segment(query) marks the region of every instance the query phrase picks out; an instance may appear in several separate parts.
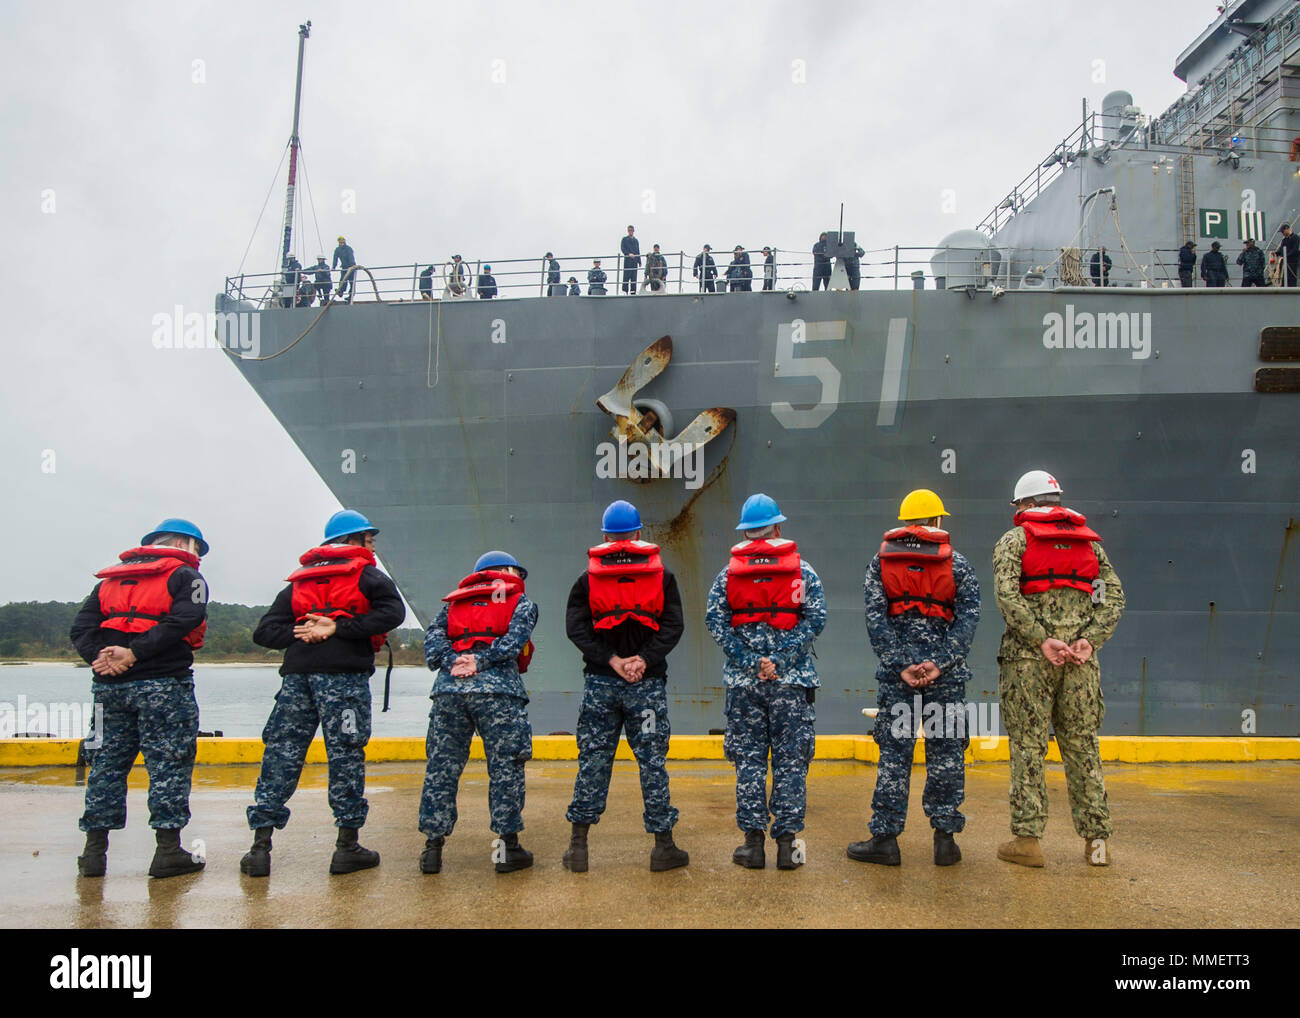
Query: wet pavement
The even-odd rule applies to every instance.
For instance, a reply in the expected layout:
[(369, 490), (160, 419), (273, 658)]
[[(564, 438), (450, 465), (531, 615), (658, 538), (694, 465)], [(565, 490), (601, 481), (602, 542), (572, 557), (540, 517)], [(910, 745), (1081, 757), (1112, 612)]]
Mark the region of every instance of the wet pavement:
[(930, 832), (920, 806), (925, 771), (914, 768), (908, 830), (901, 836), (902, 867), (886, 868), (852, 862), (844, 855), (847, 842), (865, 838), (875, 767), (852, 762), (817, 762), (810, 772), (806, 866), (791, 872), (775, 870), (775, 845), (769, 840), (767, 870), (745, 870), (730, 863), (731, 850), (743, 840), (735, 826), (734, 774), (726, 764), (700, 761), (671, 763), (672, 795), (682, 815), (675, 836), (692, 857), (685, 869), (652, 875), (647, 866), (653, 838), (644, 832), (635, 764), (617, 763), (606, 817), (591, 831), (591, 869), (571, 875), (559, 863), (570, 830), (564, 818), (576, 771), (574, 762), (531, 762), (522, 842), (537, 858), (532, 869), (501, 876), (492, 871), (485, 764), (471, 762), (462, 778), (457, 829), (445, 848), (442, 874), (424, 877), (417, 869), (423, 838), (415, 826), (423, 769), (417, 764), (374, 764), (368, 769), (370, 820), (360, 840), (383, 856), (379, 869), (334, 878), (326, 873), (334, 841), (323, 765), (306, 767), (288, 828), (275, 834), (271, 878), (254, 881), (238, 873), (238, 860), (251, 841), (243, 815), (258, 773), (254, 766), (196, 768), (186, 846), (202, 838), (209, 868), (194, 876), (151, 881), (146, 875), (153, 848), (141, 767), (131, 773), (128, 829), (111, 835), (107, 878), (87, 881), (75, 875), (82, 837), (76, 828), (84, 793), (71, 767), (0, 769), (0, 925), (7, 927), (711, 927), (1008, 927), (1300, 927), (1300, 764), (1109, 765), (1105, 772), (1116, 831), (1110, 868), (1090, 868), (1070, 824), (1062, 767), (1047, 766), (1052, 818), (1043, 844), (1048, 866), (1033, 871), (997, 861), (995, 847), (1008, 837), (1007, 765), (987, 762), (968, 767), (962, 863), (947, 869), (932, 865)]

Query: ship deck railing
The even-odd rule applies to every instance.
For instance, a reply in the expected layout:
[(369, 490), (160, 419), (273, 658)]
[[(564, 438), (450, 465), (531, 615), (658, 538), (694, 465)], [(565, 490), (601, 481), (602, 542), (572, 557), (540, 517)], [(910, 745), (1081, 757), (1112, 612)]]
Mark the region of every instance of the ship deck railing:
[[(480, 299), (478, 282), (485, 265), (491, 265), (498, 298), (569, 296), (569, 277), (577, 278), (580, 296), (591, 296), (586, 272), (598, 257), (606, 274), (605, 297), (632, 296), (645, 297), (703, 292), (700, 280), (691, 275), (696, 252), (665, 252), (666, 272), (657, 290), (647, 278), (643, 257), (637, 273), (635, 294), (625, 294), (622, 288), (623, 268), (619, 254), (560, 257), (561, 284), (550, 284), (544, 259), (463, 260), (465, 285), (457, 290), (451, 261), (356, 267), (352, 303)], [(1090, 285), (1090, 262), (1095, 249), (1083, 249), (1074, 272), (1063, 271), (1062, 248), (1003, 248), (992, 245), (985, 251), (944, 247), (899, 245), (866, 250), (859, 260), (862, 290), (951, 289), (979, 285), (1017, 287), (1026, 272), (1042, 273), (1042, 286)], [(264, 309), (321, 305), (311, 267), (300, 270), (301, 293), (295, 302), (292, 273), (276, 272), (229, 276), (225, 282), (226, 297)], [(1170, 247), (1141, 251), (1107, 249), (1113, 264), (1106, 281), (1112, 287), (1162, 288), (1179, 286), (1178, 249)], [(808, 291), (812, 286), (812, 253), (775, 249), (773, 291)], [(749, 290), (732, 290), (726, 277), (728, 261), (719, 261), (714, 293), (735, 296), (764, 290), (764, 266), (761, 257), (750, 265)], [(1223, 247), (1231, 285), (1240, 283), (1240, 269), (1234, 264), (1238, 248)], [(341, 270), (332, 271), (329, 284), (336, 304)], [(421, 274), (431, 263), (434, 269), (430, 287), (422, 291)], [(1205, 251), (1199, 251), (1194, 284), (1201, 286), (1199, 257)], [(838, 273), (833, 286), (845, 288)]]

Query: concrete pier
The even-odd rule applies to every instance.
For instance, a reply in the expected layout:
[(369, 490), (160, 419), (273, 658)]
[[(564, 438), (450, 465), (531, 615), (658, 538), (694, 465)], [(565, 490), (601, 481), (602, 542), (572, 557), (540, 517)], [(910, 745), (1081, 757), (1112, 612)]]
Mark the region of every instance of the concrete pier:
[(591, 832), (591, 872), (570, 875), (559, 862), (569, 834), (564, 817), (577, 767), (572, 761), (535, 761), (529, 764), (523, 844), (536, 854), (533, 869), (499, 877), (491, 868), (485, 764), (471, 761), (461, 782), (459, 825), (445, 848), (443, 873), (425, 877), (417, 869), (424, 838), (415, 827), (423, 769), (416, 763), (375, 763), (368, 768), (369, 819), (361, 842), (383, 856), (378, 869), (340, 877), (327, 875), (334, 837), (323, 765), (306, 767), (287, 830), (275, 834), (270, 879), (243, 878), (237, 862), (251, 840), (243, 815), (258, 774), (255, 766), (201, 766), (196, 769), (186, 845), (203, 840), (208, 869), (193, 876), (154, 881), (145, 876), (154, 844), (145, 805), (146, 775), (138, 766), (130, 780), (128, 829), (111, 835), (107, 878), (89, 881), (76, 875), (84, 792), (72, 767), (0, 768), (0, 807), (6, 819), (0, 838), (0, 924), (9, 927), (82, 928), (111, 927), (358, 927), (1049, 928), (1294, 927), (1300, 923), (1300, 862), (1294, 841), (1300, 828), (1300, 763), (1109, 764), (1105, 773), (1116, 830), (1110, 868), (1089, 868), (1070, 822), (1062, 768), (1048, 764), (1051, 817), (1044, 843), (1047, 867), (1031, 871), (996, 860), (995, 846), (1008, 837), (1007, 764), (990, 762), (969, 765), (961, 864), (945, 869), (932, 865), (930, 830), (921, 809), (924, 769), (914, 769), (909, 825), (900, 839), (902, 867), (882, 869), (846, 858), (847, 842), (866, 838), (875, 767), (852, 761), (815, 761), (809, 776), (806, 866), (778, 872), (770, 840), (767, 870), (750, 872), (730, 863), (731, 850), (743, 840), (735, 825), (734, 771), (714, 760), (671, 762), (672, 799), (682, 814), (675, 836), (692, 858), (686, 869), (652, 875), (635, 764), (617, 763), (606, 816)]

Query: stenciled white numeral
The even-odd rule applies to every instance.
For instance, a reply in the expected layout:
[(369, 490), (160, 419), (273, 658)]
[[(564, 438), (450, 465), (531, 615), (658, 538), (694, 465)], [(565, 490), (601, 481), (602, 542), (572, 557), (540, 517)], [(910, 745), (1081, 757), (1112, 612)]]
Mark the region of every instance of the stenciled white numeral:
[[(779, 379), (816, 377), (821, 383), (821, 392), (818, 402), (810, 409), (795, 409), (791, 403), (782, 401), (771, 403), (771, 411), (785, 429), (816, 428), (833, 414), (839, 404), (841, 372), (825, 357), (795, 357), (794, 323), (781, 323), (778, 327), (774, 374)], [(847, 333), (847, 321), (804, 322), (801, 346), (805, 343), (823, 341), (844, 341)]]

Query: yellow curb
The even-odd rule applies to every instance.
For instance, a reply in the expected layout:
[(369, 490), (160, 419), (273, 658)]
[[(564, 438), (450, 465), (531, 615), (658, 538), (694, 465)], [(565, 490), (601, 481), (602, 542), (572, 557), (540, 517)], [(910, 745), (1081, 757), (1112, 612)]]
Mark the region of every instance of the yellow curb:
[[(1102, 736), (1100, 740), (1101, 761), (1129, 763), (1190, 763), (1300, 760), (1300, 739), (1275, 737)], [(48, 739), (0, 739), (0, 767), (74, 766), (77, 761), (78, 740)], [(254, 738), (205, 738), (199, 738), (196, 762), (203, 765), (259, 764), (262, 756), (262, 741)], [(870, 735), (828, 735), (816, 737), (816, 759), (842, 760), (876, 764), (879, 758), (878, 746)], [(414, 737), (372, 738), (365, 753), (369, 762), (416, 762), (425, 760), (425, 739)], [(669, 760), (724, 760), (722, 735), (678, 735), (670, 739)], [(533, 760), (570, 761), (578, 759), (575, 736), (538, 736), (533, 738)], [(1006, 762), (1009, 758), (1008, 739), (972, 739), (965, 755), (967, 762)], [(326, 763), (323, 740), (316, 738), (308, 748), (307, 763)], [(616, 760), (635, 759), (625, 738), (616, 749)], [(481, 739), (472, 740), (470, 759), (485, 759)], [(917, 739), (913, 762), (924, 763), (924, 739)], [(1053, 739), (1045, 759), (1060, 763), (1059, 749)]]

